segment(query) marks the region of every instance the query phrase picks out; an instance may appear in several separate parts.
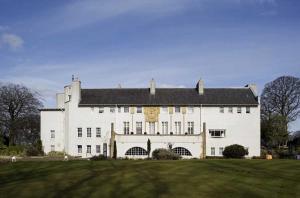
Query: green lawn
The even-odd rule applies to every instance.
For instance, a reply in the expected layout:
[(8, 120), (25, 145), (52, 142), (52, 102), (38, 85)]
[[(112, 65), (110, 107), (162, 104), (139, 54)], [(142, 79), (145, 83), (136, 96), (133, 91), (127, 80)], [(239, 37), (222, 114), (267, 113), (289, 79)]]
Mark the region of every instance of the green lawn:
[(37, 162), (23, 162), (0, 164), (0, 197), (94, 197), (116, 197), (120, 198), (127, 197), (202, 197), (266, 197), (270, 198), (277, 197), (300, 197), (300, 161), (292, 160), (274, 160), (270, 161), (262, 160), (192, 160), (170, 161), (145, 161), (141, 160), (133, 161), (119, 161), (73, 161), (65, 162), (61, 161)]

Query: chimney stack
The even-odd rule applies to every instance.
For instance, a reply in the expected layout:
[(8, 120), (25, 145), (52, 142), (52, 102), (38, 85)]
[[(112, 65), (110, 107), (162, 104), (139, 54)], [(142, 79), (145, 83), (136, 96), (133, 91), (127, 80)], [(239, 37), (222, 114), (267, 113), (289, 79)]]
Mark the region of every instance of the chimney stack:
[(152, 77), (152, 80), (150, 82), (150, 93), (151, 95), (155, 95), (155, 91), (156, 87), (154, 79)]
[(200, 79), (197, 84), (197, 88), (198, 92), (199, 95), (203, 95), (204, 93), (204, 81), (201, 79)]

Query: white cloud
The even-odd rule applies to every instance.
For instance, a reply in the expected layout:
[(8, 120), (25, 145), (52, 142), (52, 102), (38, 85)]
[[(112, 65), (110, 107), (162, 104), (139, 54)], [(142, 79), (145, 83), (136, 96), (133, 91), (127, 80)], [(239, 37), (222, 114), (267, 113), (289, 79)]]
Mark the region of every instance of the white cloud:
[(0, 25), (0, 32), (3, 31), (5, 31), (9, 29), (8, 26), (6, 26)]
[(8, 46), (10, 49), (15, 50), (21, 48), (22, 48), (24, 42), (22, 38), (20, 36), (13, 34), (7, 33), (3, 33), (5, 34), (2, 34), (0, 42), (1, 42), (3, 46), (4, 45)]

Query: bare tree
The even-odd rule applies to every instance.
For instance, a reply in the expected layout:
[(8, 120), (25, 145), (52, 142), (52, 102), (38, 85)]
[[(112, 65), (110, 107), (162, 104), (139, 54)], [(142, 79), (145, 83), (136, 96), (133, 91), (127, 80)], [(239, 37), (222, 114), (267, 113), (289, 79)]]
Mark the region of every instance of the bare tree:
[(16, 142), (17, 132), (27, 127), (25, 123), (28, 125), (28, 120), (32, 118), (39, 114), (38, 108), (42, 107), (42, 103), (40, 102), (38, 93), (33, 91), (26, 87), (22, 85), (12, 84), (5, 84), (0, 87), (0, 125), (4, 127), (8, 134), (9, 138), (9, 145), (14, 145)]

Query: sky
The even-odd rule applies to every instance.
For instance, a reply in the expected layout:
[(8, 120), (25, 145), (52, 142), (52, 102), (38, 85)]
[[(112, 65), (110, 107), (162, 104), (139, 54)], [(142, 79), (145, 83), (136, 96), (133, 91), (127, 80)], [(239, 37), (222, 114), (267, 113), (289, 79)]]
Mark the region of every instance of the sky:
[[(5, 83), (9, 82), (23, 84), (41, 93), (45, 107), (55, 107), (55, 93), (63, 91), (63, 86), (69, 84), (73, 74), (81, 80), (83, 88), (96, 88), (117, 87), (119, 83), (124, 87), (148, 87), (151, 78), (155, 79), (158, 87), (195, 87), (197, 81), (201, 78), (205, 81), (205, 87), (242, 87), (249, 83), (256, 83), (260, 94), (265, 84), (283, 75), (289, 75), (300, 77), (300, 0), (136, 0), (67, 0), (28, 0), (24, 1), (14, 0), (0, 0), (0, 82)], [(290, 125), (292, 130), (300, 130), (300, 119)]]

